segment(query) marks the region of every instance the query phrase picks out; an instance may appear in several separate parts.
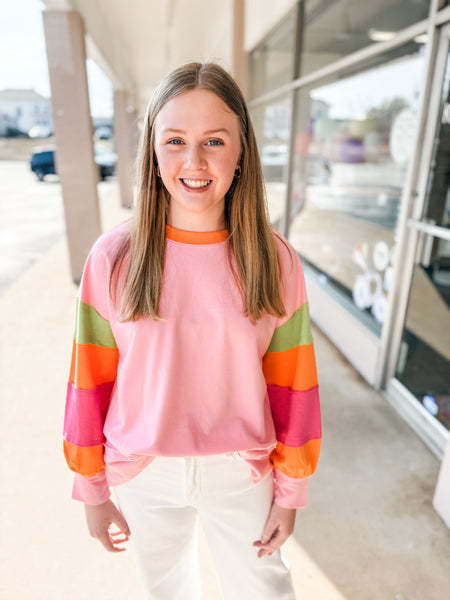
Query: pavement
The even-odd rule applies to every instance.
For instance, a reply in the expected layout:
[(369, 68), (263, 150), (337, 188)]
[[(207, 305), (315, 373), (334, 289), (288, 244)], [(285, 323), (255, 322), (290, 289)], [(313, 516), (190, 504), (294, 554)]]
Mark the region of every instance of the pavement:
[(48, 176), (45, 183), (40, 183), (25, 161), (0, 160), (0, 296), (16, 280), (19, 274), (27, 270), (32, 264), (46, 253), (64, 233), (64, 217), (60, 183), (56, 176)]
[[(317, 472), (310, 483), (308, 508), (298, 511), (295, 531), (285, 546), (299, 600), (442, 600), (450, 595), (450, 532), (431, 506), (440, 463), (381, 395), (367, 385), (318, 328), (314, 329), (323, 414), (323, 450)], [(69, 277), (66, 243), (63, 237), (0, 295), (0, 382), (0, 510), (0, 600), (142, 600), (138, 578), (129, 552), (111, 555), (87, 534), (82, 505), (71, 500), (71, 475), (63, 460), (61, 437), (66, 383), (70, 358), (76, 289)], [(206, 543), (202, 537), (199, 552), (205, 600), (220, 599)], [(130, 216), (120, 208), (116, 189), (113, 185), (101, 200), (104, 230)]]

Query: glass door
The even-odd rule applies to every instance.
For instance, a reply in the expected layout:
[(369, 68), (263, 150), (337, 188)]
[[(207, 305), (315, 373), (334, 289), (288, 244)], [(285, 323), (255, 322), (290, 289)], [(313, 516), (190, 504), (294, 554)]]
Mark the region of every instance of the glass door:
[(436, 70), (436, 81), (443, 81), (437, 122), (429, 123), (434, 130), (433, 149), (422, 213), (420, 217), (409, 221), (408, 226), (417, 236), (416, 257), (396, 374), (397, 378), (430, 415), (446, 430), (450, 430), (450, 25), (443, 30)]

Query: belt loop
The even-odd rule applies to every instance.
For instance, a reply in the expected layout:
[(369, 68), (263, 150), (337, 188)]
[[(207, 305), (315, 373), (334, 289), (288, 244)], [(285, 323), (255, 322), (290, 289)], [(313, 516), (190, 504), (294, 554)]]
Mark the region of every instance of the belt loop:
[(186, 496), (186, 501), (190, 503), (191, 491), (191, 462), (190, 458), (185, 457), (187, 458), (184, 459), (185, 463), (185, 474)]
[(200, 457), (190, 457), (185, 459), (186, 469), (186, 495), (188, 503), (193, 503), (199, 496), (201, 492), (201, 478)]

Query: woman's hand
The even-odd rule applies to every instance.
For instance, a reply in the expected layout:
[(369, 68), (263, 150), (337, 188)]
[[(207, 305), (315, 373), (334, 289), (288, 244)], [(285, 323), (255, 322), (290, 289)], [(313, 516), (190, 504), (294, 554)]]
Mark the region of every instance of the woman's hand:
[(129, 539), (130, 532), (128, 526), (122, 514), (111, 500), (99, 505), (85, 505), (85, 511), (87, 524), (90, 535), (101, 542), (106, 549), (111, 552), (121, 552), (127, 548), (120, 546)]
[(272, 506), (261, 537), (259, 541), (254, 542), (253, 546), (260, 548), (257, 556), (260, 558), (267, 554), (271, 555), (275, 551), (281, 547), (293, 531), (295, 522), (296, 513), (296, 509), (290, 509), (281, 507), (274, 502)]

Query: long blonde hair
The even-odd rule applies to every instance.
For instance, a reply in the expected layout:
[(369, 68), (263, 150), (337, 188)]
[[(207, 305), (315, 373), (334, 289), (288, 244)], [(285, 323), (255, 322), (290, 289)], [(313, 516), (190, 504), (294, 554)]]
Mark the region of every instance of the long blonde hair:
[(159, 307), (163, 283), (167, 214), (170, 197), (157, 173), (157, 162), (154, 146), (154, 125), (155, 119), (162, 107), (175, 96), (194, 89), (201, 89), (215, 93), (238, 117), (241, 144), (240, 177), (235, 178), (225, 197), (225, 223), (229, 233), (228, 239), (230, 262), (235, 279), (243, 298), (246, 314), (254, 322), (265, 313), (280, 317), (286, 315), (282, 298), (279, 261), (275, 237), (269, 221), (264, 192), (262, 172), (254, 133), (244, 98), (237, 84), (225, 70), (215, 63), (190, 63), (176, 69), (163, 80), (153, 95), (147, 110), (137, 163), (137, 200), (129, 233), (122, 239), (113, 262), (111, 282), (117, 292), (117, 275), (126, 261), (127, 270), (122, 291), (122, 316), (125, 321), (143, 318), (160, 319)]

